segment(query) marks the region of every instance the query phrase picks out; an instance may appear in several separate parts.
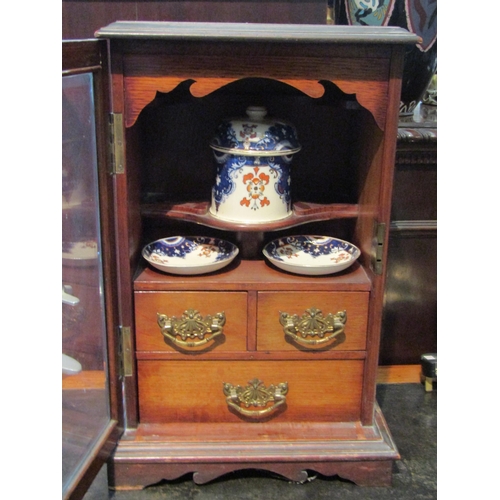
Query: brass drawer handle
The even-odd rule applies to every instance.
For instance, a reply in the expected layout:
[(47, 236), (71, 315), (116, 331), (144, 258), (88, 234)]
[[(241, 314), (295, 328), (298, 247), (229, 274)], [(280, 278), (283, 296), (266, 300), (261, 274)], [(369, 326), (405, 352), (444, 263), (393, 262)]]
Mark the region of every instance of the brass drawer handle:
[(170, 317), (164, 314), (157, 313), (157, 322), (164, 337), (179, 346), (188, 348), (200, 346), (206, 344), (223, 333), (223, 327), (226, 321), (226, 317), (224, 312), (217, 313), (214, 315), (208, 315), (204, 318), (196, 309), (187, 309), (180, 318), (174, 316)]
[[(276, 385), (270, 385), (267, 389), (263, 384), (263, 382), (255, 378), (246, 387), (236, 386), (229, 383), (223, 383), (223, 390), (228, 406), (240, 413), (246, 416), (255, 418), (265, 416), (276, 410), (280, 406), (286, 403), (286, 395), (288, 391), (288, 383), (284, 382)], [(251, 410), (250, 407), (263, 408), (258, 410)], [(272, 402), (272, 406), (265, 406)]]
[[(292, 337), (294, 341), (302, 344), (311, 345), (317, 345), (329, 342), (340, 334), (344, 332), (345, 324), (347, 320), (347, 314), (345, 310), (334, 314), (330, 313), (326, 316), (323, 315), (321, 310), (313, 307), (309, 309), (300, 317), (297, 315), (291, 315), (285, 312), (280, 312), (280, 322), (283, 327), (285, 335)], [(307, 338), (309, 337), (318, 337), (316, 338)]]

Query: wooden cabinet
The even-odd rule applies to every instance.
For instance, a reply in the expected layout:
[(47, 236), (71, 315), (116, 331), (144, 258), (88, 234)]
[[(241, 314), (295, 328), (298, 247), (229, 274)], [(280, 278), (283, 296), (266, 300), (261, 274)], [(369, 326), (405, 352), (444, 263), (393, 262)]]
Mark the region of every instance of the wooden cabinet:
[[(97, 37), (109, 40), (112, 93), (111, 125), (116, 226), (117, 297), (119, 302), (123, 360), (124, 433), (109, 465), (111, 487), (135, 488), (190, 473), (199, 484), (236, 469), (259, 468), (274, 471), (294, 480), (305, 480), (308, 469), (327, 475), (337, 474), (360, 484), (389, 485), (393, 462), (399, 456), (375, 399), (375, 379), (378, 362), (386, 258), (402, 64), (405, 45), (417, 42), (417, 37), (400, 28), (362, 29), (336, 26), (118, 22), (98, 30)], [(247, 105), (265, 105), (270, 114), (295, 124), (302, 147), (292, 168), (293, 215), (280, 221), (258, 224), (222, 221), (208, 213), (214, 170), (209, 142), (220, 120), (227, 117), (243, 115)], [(273, 238), (297, 234), (318, 234), (346, 239), (361, 248), (359, 261), (341, 273), (324, 276), (301, 276), (281, 271), (265, 260), (261, 248)], [(241, 248), (238, 258), (221, 271), (199, 276), (170, 275), (150, 268), (141, 256), (142, 247), (155, 239), (179, 235), (208, 235), (229, 240)], [(184, 335), (171, 325), (191, 320), (205, 324), (208, 335)], [(294, 331), (293, 316), (314, 324), (327, 317), (329, 331)]]

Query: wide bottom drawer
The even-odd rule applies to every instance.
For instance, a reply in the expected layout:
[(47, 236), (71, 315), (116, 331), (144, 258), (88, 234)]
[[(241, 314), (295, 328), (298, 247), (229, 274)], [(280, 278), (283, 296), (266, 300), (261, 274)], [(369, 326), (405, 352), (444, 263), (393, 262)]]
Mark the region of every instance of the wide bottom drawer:
[(256, 422), (274, 420), (281, 422), (335, 422), (360, 420), (360, 414), (364, 360), (274, 361), (168, 361), (146, 360), (138, 362), (139, 401), (140, 419), (141, 423), (203, 422), (207, 423), (249, 421)]

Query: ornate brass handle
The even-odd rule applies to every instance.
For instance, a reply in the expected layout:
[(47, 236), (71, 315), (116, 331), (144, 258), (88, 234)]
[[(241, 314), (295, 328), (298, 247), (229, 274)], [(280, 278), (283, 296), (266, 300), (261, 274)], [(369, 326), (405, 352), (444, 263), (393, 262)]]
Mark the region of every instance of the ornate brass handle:
[[(171, 318), (164, 314), (157, 313), (157, 322), (164, 337), (179, 346), (190, 348), (204, 345), (223, 333), (223, 327), (226, 321), (225, 313), (221, 312), (214, 315), (207, 315), (204, 319), (196, 309), (187, 309), (180, 318), (173, 316)], [(188, 340), (190, 339), (200, 339), (198, 340)]]
[[(313, 307), (309, 309), (300, 317), (297, 315), (291, 315), (285, 312), (280, 312), (280, 322), (283, 327), (285, 334), (291, 337), (295, 341), (302, 344), (311, 345), (323, 344), (329, 342), (340, 334), (344, 332), (345, 324), (347, 320), (347, 314), (345, 310), (334, 314), (330, 313), (326, 316), (323, 315), (321, 310)], [(307, 338), (309, 337), (319, 337), (317, 338)]]
[[(282, 405), (286, 403), (286, 395), (288, 391), (288, 383), (286, 382), (275, 385), (270, 385), (267, 389), (263, 384), (263, 382), (255, 378), (245, 387), (237, 386), (227, 383), (223, 383), (223, 390), (228, 406), (240, 413), (246, 416), (256, 418), (268, 415)], [(249, 407), (257, 407), (263, 409), (255, 410), (250, 410)], [(271, 402), (273, 402), (272, 406), (266, 406)]]

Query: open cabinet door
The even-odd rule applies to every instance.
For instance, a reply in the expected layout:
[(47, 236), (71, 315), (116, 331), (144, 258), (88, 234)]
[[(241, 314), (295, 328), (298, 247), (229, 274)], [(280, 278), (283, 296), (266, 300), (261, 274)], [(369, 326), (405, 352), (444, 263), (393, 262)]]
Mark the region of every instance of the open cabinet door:
[(113, 196), (113, 176), (108, 166), (109, 105), (110, 101), (106, 41), (90, 40), (74, 42), (63, 42), (62, 53), (62, 308), (62, 498), (67, 499), (81, 499), (95, 476), (114, 448), (121, 432), (122, 411), (119, 348), (119, 309), (117, 304)]

